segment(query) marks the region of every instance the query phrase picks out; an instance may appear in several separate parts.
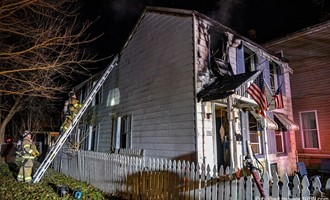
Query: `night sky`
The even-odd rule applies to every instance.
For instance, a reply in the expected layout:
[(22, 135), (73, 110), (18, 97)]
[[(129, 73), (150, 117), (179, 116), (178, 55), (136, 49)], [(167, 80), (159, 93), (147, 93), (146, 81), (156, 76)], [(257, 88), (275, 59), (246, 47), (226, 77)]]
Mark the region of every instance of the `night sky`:
[(79, 0), (82, 4), (81, 15), (81, 19), (97, 20), (94, 24), (91, 31), (95, 35), (103, 34), (101, 38), (91, 47), (100, 57), (108, 56), (119, 52), (133, 27), (142, 13), (145, 6), (153, 6), (177, 8), (196, 10), (225, 25), (242, 35), (249, 37), (249, 30), (254, 29), (256, 32), (256, 39), (253, 39), (258, 43), (262, 43), (321, 22), (321, 5), (315, 4), (315, 0), (247, 0), (151, 0)]

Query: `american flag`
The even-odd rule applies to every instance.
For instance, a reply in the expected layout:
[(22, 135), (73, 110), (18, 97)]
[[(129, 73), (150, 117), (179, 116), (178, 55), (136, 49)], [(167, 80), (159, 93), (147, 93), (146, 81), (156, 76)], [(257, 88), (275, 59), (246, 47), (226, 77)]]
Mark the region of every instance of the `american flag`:
[(273, 96), (274, 98), (275, 105), (275, 109), (280, 109), (284, 108), (284, 104), (283, 100), (282, 91), (281, 92), (283, 83), (283, 81)]
[(247, 92), (256, 102), (260, 108), (261, 112), (261, 114), (265, 119), (266, 117), (266, 112), (268, 105), (267, 99), (265, 91), (265, 87), (264, 83), (263, 72), (261, 72), (259, 76), (260, 77), (257, 77), (255, 81), (251, 84), (247, 90)]

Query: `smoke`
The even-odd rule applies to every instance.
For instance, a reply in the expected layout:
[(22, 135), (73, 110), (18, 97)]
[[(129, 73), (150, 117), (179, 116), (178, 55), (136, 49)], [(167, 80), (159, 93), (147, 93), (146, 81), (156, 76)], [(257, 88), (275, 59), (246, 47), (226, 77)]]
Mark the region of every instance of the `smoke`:
[(109, 1), (108, 6), (107, 4), (108, 9), (112, 11), (113, 12), (112, 15), (113, 16), (115, 21), (120, 21), (131, 18), (135, 18), (135, 17), (140, 15), (145, 7), (145, 1), (139, 0), (112, 0), (114, 1)]
[(240, 14), (238, 10), (239, 6), (242, 4), (241, 0), (219, 0), (217, 3), (217, 8), (215, 11), (211, 12), (209, 16), (213, 19), (220, 22), (222, 24), (230, 27), (232, 23), (233, 17), (234, 15), (235, 17)]

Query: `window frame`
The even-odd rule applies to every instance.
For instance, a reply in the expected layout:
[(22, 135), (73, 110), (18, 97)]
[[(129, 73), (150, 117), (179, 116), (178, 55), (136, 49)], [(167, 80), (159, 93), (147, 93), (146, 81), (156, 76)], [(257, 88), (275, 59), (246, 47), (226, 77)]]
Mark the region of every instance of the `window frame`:
[[(299, 123), (300, 128), (299, 132), (300, 132), (302, 140), (302, 148), (305, 149), (321, 149), (320, 137), (320, 133), (319, 129), (318, 120), (317, 110), (309, 110), (305, 111), (300, 111), (299, 114), (299, 119), (300, 125)], [(314, 130), (316, 130), (317, 134), (316, 140), (317, 138), (318, 147), (306, 147), (305, 137), (304, 132), (306, 129), (304, 129), (303, 124), (303, 114), (305, 114), (306, 113), (314, 113), (314, 116), (316, 128), (314, 129), (308, 129), (309, 131)]]
[(120, 91), (118, 87), (116, 88), (112, 88), (109, 90), (106, 102), (106, 107), (111, 107), (116, 106), (120, 104)]
[[(282, 95), (286, 95), (285, 87), (285, 83), (284, 72), (282, 75), (282, 69), (280, 65), (274, 62), (269, 62), (269, 88), (275, 95), (275, 93), (280, 86), (281, 86)], [(284, 76), (282, 77), (283, 81), (283, 84), (281, 82), (281, 76)], [(280, 85), (282, 84), (282, 86)]]
[[(285, 136), (284, 138), (285, 131), (277, 130), (275, 130), (275, 140), (276, 150), (276, 154), (282, 154), (286, 153)], [(281, 147), (283, 151), (279, 151), (278, 148), (277, 137), (281, 137), (281, 146), (283, 147)]]
[[(121, 118), (122, 122), (121, 124), (120, 139), (120, 148), (124, 148), (131, 149), (132, 147), (132, 115), (127, 115)], [(123, 139), (125, 139), (125, 144), (123, 144)]]
[[(263, 155), (262, 143), (261, 132), (259, 131), (250, 131), (249, 138), (250, 136), (250, 144), (253, 150), (253, 154), (256, 155)], [(256, 136), (258, 140), (258, 142), (252, 142), (251, 139), (251, 135), (256, 135)], [(255, 149), (254, 146), (257, 146), (259, 152), (257, 152), (253, 149)]]
[[(252, 149), (254, 150), (253, 146), (259, 145), (257, 147), (259, 152), (253, 152), (255, 155), (260, 156), (264, 155), (263, 148), (263, 140), (261, 136), (262, 132), (262, 131), (258, 129), (260, 128), (261, 124), (260, 120), (257, 119), (249, 112), (248, 116), (249, 120), (248, 119), (249, 135), (249, 139)], [(256, 135), (258, 142), (252, 142), (250, 137), (254, 135)], [(256, 127), (255, 128), (251, 127), (251, 123), (252, 124)], [(253, 121), (252, 122), (250, 118), (252, 118)], [(255, 124), (252, 123), (255, 122)]]
[[(245, 72), (249, 72), (254, 71), (256, 70), (257, 62), (257, 60), (256, 53), (251, 50), (245, 46), (243, 46), (244, 50), (243, 49), (244, 53), (243, 51), (244, 57), (244, 68)], [(247, 67), (247, 63), (249, 63), (249, 64)], [(247, 55), (249, 56), (246, 56)], [(249, 66), (249, 69), (248, 67)]]
[(86, 137), (85, 136), (84, 149), (87, 151), (98, 151), (99, 135), (99, 131), (100, 125), (98, 124), (96, 125), (89, 125), (88, 127), (88, 131)]
[[(92, 101), (92, 107), (93, 107), (101, 103), (102, 103), (103, 95), (103, 86), (101, 86), (99, 90), (94, 97)], [(94, 81), (92, 85), (92, 89), (94, 89), (94, 88), (97, 83), (97, 81)]]
[[(113, 147), (118, 149), (119, 148), (131, 149), (132, 147), (132, 134), (133, 116), (131, 115), (126, 115), (124, 116), (119, 116), (113, 119), (113, 130), (114, 136), (112, 141), (112, 145)], [(125, 144), (124, 145), (123, 140), (125, 140)]]

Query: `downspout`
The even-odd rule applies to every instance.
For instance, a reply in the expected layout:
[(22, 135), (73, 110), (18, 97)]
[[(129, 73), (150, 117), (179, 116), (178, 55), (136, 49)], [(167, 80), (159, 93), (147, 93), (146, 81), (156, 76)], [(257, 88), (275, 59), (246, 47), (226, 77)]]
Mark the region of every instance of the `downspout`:
[(227, 99), (227, 112), (228, 116), (229, 130), (229, 139), (230, 157), (230, 168), (233, 169), (234, 167), (234, 155), (233, 132), (233, 121), (232, 104), (232, 95), (229, 95)]
[(266, 169), (268, 173), (270, 178), (272, 178), (270, 164), (268, 153), (268, 147), (267, 134), (266, 136), (267, 132), (267, 120), (264, 116), (263, 121), (263, 125), (264, 123), (263, 130), (264, 134), (263, 135), (264, 145), (265, 157)]

